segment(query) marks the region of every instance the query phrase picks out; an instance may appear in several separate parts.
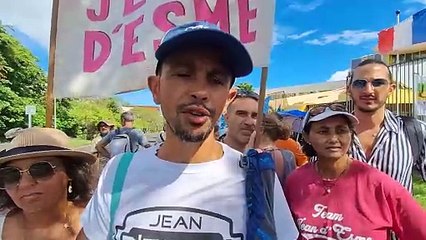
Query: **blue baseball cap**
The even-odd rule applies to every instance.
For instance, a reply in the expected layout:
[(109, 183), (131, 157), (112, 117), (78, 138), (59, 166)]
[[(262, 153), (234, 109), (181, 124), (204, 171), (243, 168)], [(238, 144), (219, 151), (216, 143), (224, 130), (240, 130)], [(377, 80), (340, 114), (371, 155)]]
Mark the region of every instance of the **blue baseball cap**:
[(226, 59), (230, 69), (235, 77), (242, 77), (251, 73), (253, 69), (253, 63), (247, 50), (239, 40), (230, 34), (222, 31), (217, 25), (204, 21), (196, 21), (174, 27), (168, 31), (162, 39), (158, 49), (154, 54), (158, 61), (156, 72), (158, 74), (159, 67), (164, 59), (172, 53), (177, 50), (187, 46), (199, 46), (201, 45), (220, 47), (222, 52), (226, 54)]

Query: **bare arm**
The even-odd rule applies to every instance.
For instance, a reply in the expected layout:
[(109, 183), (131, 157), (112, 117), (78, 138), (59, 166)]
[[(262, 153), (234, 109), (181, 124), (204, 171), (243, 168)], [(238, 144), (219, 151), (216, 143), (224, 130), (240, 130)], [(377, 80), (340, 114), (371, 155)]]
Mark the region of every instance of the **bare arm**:
[(110, 154), (105, 147), (110, 143), (112, 138), (113, 138), (113, 133), (110, 132), (107, 136), (103, 137), (96, 145), (95, 147), (99, 154), (99, 155), (104, 157), (111, 158)]

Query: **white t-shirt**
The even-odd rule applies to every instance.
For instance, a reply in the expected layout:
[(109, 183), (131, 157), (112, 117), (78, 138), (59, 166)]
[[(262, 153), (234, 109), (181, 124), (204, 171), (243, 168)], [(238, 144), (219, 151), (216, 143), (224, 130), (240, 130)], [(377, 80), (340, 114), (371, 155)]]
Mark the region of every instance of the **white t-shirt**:
[[(114, 233), (117, 239), (171, 239), (175, 240), (212, 239), (245, 240), (247, 210), (245, 192), (245, 171), (237, 165), (242, 154), (223, 144), (224, 155), (221, 159), (197, 164), (184, 164), (161, 160), (155, 154), (158, 147), (153, 147), (135, 154), (129, 166), (114, 221)], [(112, 187), (119, 158), (119, 156), (110, 161), (105, 168), (100, 178), (97, 190), (84, 212), (82, 216), (82, 223), (85, 234), (91, 240), (106, 239), (108, 234), (110, 221), (110, 208)], [(274, 208), (277, 231), (279, 240), (296, 239), (298, 234), (282, 190), (276, 178)]]

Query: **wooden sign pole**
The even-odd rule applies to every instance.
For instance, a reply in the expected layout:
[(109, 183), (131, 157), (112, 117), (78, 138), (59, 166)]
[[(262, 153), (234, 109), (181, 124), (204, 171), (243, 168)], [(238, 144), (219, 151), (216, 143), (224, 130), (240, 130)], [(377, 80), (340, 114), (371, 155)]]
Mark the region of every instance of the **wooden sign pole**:
[(49, 57), (48, 76), (47, 80), (48, 86), (47, 84), (46, 101), (46, 127), (52, 128), (53, 126), (54, 102), (53, 89), (53, 85), (55, 61), (56, 40), (57, 32), (58, 11), (59, 5), (59, 0), (53, 0), (52, 10), (51, 29), (50, 36)]
[(262, 67), (261, 75), (261, 79), (259, 97), (258, 112), (258, 116), (256, 122), (256, 127), (255, 129), (256, 133), (255, 144), (255, 148), (258, 148), (261, 138), (261, 134), (260, 130), (263, 119), (263, 111), (265, 98), (266, 92), (266, 85), (268, 73), (268, 67)]

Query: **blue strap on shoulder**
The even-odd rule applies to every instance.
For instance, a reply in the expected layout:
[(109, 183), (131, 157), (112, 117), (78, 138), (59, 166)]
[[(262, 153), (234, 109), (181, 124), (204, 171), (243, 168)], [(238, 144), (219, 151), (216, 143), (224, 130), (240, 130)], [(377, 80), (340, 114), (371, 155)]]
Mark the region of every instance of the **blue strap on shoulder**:
[(121, 157), (118, 164), (116, 171), (112, 188), (111, 200), (110, 209), (110, 224), (109, 228), (108, 237), (107, 239), (113, 239), (114, 231), (114, 224), (116, 212), (118, 208), (120, 202), (121, 194), (126, 177), (128, 169), (129, 166), (134, 155), (134, 153), (129, 152), (125, 152)]
[(246, 197), (248, 210), (247, 229), (247, 240), (277, 240), (273, 210), (274, 189), (275, 173), (275, 164), (270, 153), (264, 152), (259, 153), (254, 149), (250, 149), (240, 162), (241, 167), (246, 168)]

